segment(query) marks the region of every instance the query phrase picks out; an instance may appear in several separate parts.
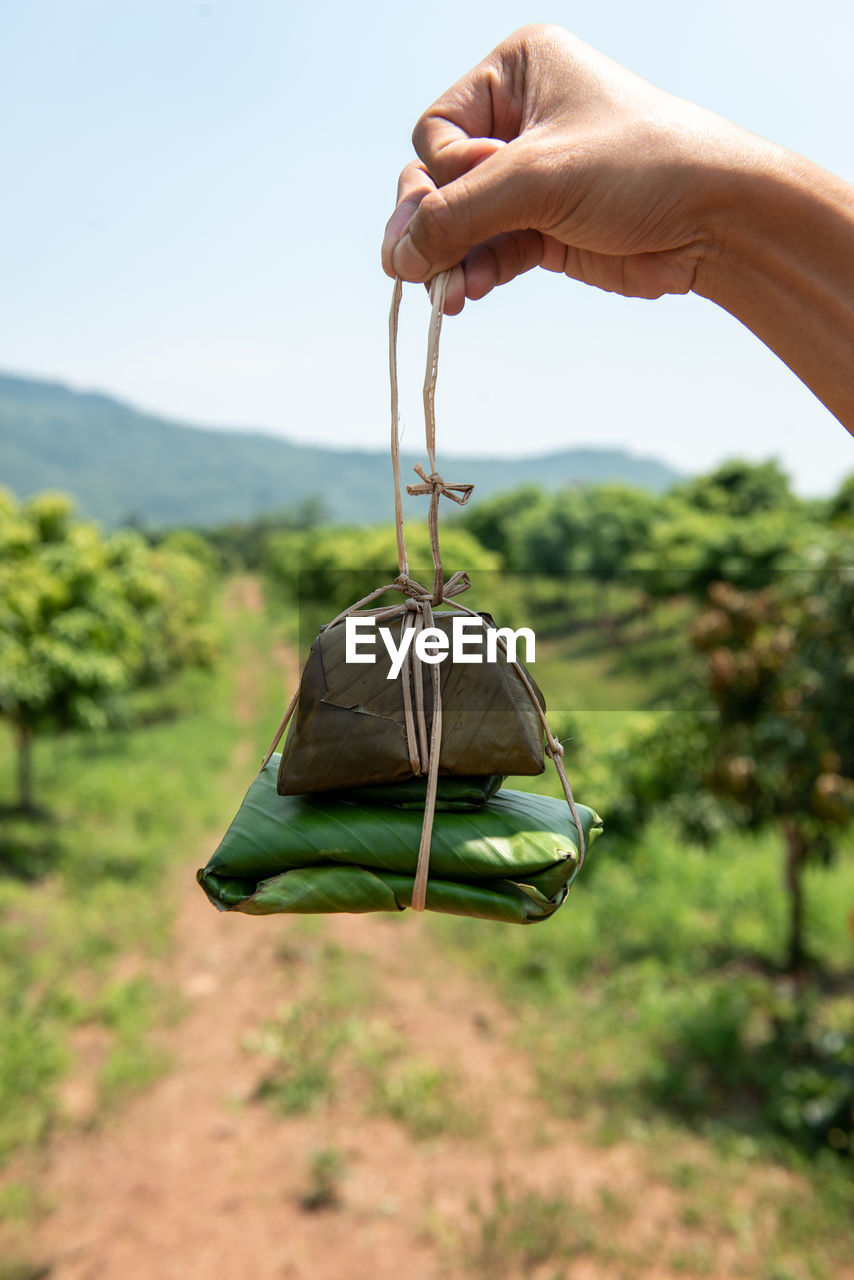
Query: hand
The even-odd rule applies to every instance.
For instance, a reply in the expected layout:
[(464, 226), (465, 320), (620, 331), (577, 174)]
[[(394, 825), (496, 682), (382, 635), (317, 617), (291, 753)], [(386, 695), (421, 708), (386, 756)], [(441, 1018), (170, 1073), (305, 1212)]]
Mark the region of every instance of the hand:
[(383, 245), (383, 269), (408, 281), (427, 281), (440, 271), (452, 269), (444, 307), (448, 314), (537, 265), (613, 292), (644, 298), (691, 291), (713, 300), (754, 331), (854, 434), (854, 187), (808, 161), (646, 82), (555, 26), (531, 26), (519, 30), (441, 97), (419, 120), (412, 138), (420, 160), (404, 169)]
[(449, 315), (461, 311), (465, 298), (477, 299), (536, 265), (624, 295), (649, 298), (692, 290), (700, 266), (715, 247), (726, 212), (726, 186), (720, 175), (759, 166), (772, 146), (724, 120), (651, 85), (555, 26), (531, 26), (519, 30), (441, 97), (419, 120), (412, 138), (420, 159), (407, 166), (400, 177), (397, 206), (388, 224), (383, 246), (383, 269), (411, 281), (424, 281), (452, 267), (445, 309)]

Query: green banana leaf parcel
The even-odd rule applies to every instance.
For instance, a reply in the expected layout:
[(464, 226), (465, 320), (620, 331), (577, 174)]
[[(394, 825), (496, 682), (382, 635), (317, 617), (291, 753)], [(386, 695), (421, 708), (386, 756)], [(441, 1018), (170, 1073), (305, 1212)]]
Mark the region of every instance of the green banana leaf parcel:
[[(221, 910), (236, 910), (252, 914), (399, 911), (410, 905), (423, 815), (418, 809), (363, 802), (356, 794), (280, 796), (275, 788), (280, 757), (274, 755), (252, 784), (239, 811), (207, 866), (198, 872), (198, 881), (211, 901)], [(578, 833), (566, 803), (552, 798), (502, 789), (476, 809), (454, 807), (455, 795), (434, 816), (426, 909), (458, 915), (526, 924), (547, 918), (562, 904), (579, 866)], [(601, 820), (590, 808), (577, 806), (587, 847), (601, 831)]]

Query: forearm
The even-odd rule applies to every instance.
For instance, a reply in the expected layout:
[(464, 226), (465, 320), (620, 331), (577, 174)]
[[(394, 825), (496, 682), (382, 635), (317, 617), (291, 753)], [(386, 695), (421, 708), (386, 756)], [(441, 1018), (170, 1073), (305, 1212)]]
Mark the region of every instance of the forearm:
[(811, 389), (854, 435), (854, 188), (797, 155), (769, 146), (753, 167), (718, 177), (712, 246), (695, 277), (694, 291), (712, 300), (734, 315), (768, 345)]

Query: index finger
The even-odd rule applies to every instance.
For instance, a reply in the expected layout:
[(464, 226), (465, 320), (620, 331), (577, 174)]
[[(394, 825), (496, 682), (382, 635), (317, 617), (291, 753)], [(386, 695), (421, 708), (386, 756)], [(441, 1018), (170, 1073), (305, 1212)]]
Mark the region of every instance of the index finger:
[[(494, 151), (496, 142), (507, 142), (518, 136), (522, 125), (524, 82), (518, 58), (505, 56), (506, 42), (443, 94), (420, 118), (413, 132), (413, 144), (426, 169), (440, 186), (455, 180)], [(479, 153), (477, 143), (483, 143)]]

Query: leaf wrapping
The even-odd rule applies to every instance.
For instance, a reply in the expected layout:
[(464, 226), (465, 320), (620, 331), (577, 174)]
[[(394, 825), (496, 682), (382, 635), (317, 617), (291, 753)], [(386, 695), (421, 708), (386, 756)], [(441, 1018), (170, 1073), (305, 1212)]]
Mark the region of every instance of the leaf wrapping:
[[(198, 881), (217, 908), (251, 913), (400, 911), (410, 904), (422, 819), (420, 811), (329, 796), (279, 796), (275, 787), (279, 758), (274, 755), (252, 784), (239, 811), (207, 866), (198, 872)], [(565, 803), (556, 799), (503, 789), (476, 810), (446, 810), (435, 813), (426, 906), (433, 911), (527, 924), (547, 918), (562, 904), (578, 869), (578, 831)], [(577, 806), (587, 847), (601, 831), (601, 820), (590, 808)]]
[[(280, 795), (294, 795), (397, 782), (414, 777), (407, 742), (400, 678), (390, 679), (391, 658), (377, 634), (375, 663), (347, 663), (345, 623), (323, 630), (313, 643), (302, 672), (299, 699), (282, 754), (278, 784)], [(499, 647), (495, 662), (441, 662), (442, 736), (439, 758), (439, 775), (534, 775), (544, 771), (543, 728), (527, 690)], [(418, 663), (423, 688), (427, 733), (432, 723), (432, 682), (429, 667)], [(456, 609), (435, 612), (433, 625), (450, 638), (454, 619), (469, 616)], [(383, 620), (399, 644), (401, 627), (411, 625), (411, 614), (402, 604), (399, 618)], [(487, 615), (479, 615), (484, 631), (492, 619)], [(541, 706), (545, 709), (544, 698), (531, 679)], [(473, 653), (478, 636), (469, 637)]]

